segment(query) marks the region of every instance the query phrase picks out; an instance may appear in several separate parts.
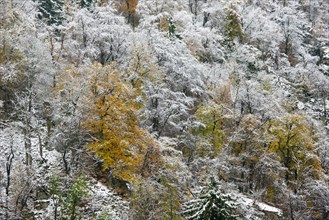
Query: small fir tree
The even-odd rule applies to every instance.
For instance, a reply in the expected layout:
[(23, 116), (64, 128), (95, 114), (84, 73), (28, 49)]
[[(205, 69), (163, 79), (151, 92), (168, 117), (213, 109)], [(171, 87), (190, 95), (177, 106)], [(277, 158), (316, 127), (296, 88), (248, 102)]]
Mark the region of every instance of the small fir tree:
[(50, 25), (61, 25), (63, 22), (64, 18), (64, 14), (63, 10), (64, 2), (61, 0), (39, 0), (39, 9), (40, 13), (38, 17), (40, 18), (38, 19), (42, 19), (46, 20), (47, 24)]
[(176, 27), (173, 21), (172, 17), (171, 16), (168, 20), (168, 25), (169, 37), (173, 38), (176, 37), (179, 39), (183, 39), (182, 38), (179, 34), (176, 33)]
[(79, 212), (77, 208), (80, 205), (83, 198), (88, 195), (88, 190), (89, 192), (87, 178), (85, 177), (81, 177), (75, 182), (73, 184), (70, 188), (66, 197), (66, 199), (63, 206), (63, 210), (64, 217), (68, 217), (66, 218), (72, 220), (79, 218)]
[(81, 0), (80, 3), (80, 7), (83, 8), (88, 8), (88, 9), (92, 6), (93, 2), (93, 0)]
[(229, 9), (226, 16), (225, 32), (226, 40), (229, 44), (233, 42), (235, 38), (239, 40), (239, 42), (242, 42), (244, 37), (243, 32), (241, 26), (241, 22), (237, 13), (233, 9)]
[(227, 195), (221, 194), (219, 190), (218, 183), (212, 177), (210, 183), (206, 189), (201, 191), (199, 197), (184, 204), (183, 209), (184, 209), (182, 214), (187, 218), (185, 219), (194, 220), (235, 220), (236, 218), (231, 214), (235, 207), (232, 203), (231, 197)]

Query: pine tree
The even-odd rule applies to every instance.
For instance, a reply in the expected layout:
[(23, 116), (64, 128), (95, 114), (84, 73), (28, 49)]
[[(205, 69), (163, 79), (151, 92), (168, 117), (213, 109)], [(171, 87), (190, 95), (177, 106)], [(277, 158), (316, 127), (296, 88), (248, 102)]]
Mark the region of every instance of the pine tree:
[(82, 199), (88, 195), (88, 185), (87, 178), (85, 177), (80, 177), (77, 181), (73, 183), (69, 190), (65, 201), (63, 207), (62, 211), (64, 216), (64, 219), (69, 219), (71, 220), (80, 219), (78, 207), (82, 201)]
[(241, 22), (238, 15), (234, 9), (228, 9), (226, 17), (225, 34), (227, 42), (229, 42), (229, 43), (234, 41), (234, 39), (238, 39), (241, 43), (243, 40), (243, 36), (244, 38), (243, 32), (241, 26)]
[(90, 8), (92, 6), (93, 2), (93, 0), (81, 0), (80, 3), (80, 7), (83, 8)]
[(182, 37), (178, 34), (176, 32), (176, 27), (173, 21), (172, 17), (171, 16), (168, 20), (168, 24), (169, 28), (168, 26), (169, 30), (168, 29), (169, 33), (169, 37), (177, 37), (178, 39), (182, 39)]
[(64, 3), (63, 0), (39, 0), (39, 9), (40, 13), (39, 15), (39, 19), (45, 19), (48, 25), (60, 25), (62, 24), (64, 19), (63, 8)]
[(206, 189), (202, 191), (199, 197), (184, 204), (184, 209), (183, 214), (187, 219), (192, 220), (233, 220), (237, 219), (231, 214), (235, 206), (231, 204), (232, 200), (230, 196), (219, 193), (218, 183), (212, 177), (210, 183)]

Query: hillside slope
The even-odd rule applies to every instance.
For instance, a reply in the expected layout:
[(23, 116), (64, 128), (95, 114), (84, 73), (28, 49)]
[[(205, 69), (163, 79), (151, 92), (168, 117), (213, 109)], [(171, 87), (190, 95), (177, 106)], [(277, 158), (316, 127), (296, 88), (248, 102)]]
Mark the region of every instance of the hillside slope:
[(243, 0), (87, 0), (72, 1), (53, 0), (2, 0), (0, 4), (0, 219), (209, 219), (329, 219), (329, 111), (329, 3), (325, 0), (277, 0), (273, 1)]

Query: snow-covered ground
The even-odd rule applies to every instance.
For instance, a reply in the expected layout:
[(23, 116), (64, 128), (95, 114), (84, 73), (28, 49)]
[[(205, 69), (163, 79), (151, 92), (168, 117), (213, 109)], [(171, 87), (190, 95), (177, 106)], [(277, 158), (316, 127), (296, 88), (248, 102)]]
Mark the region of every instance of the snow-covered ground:
[[(35, 134), (32, 134), (32, 156), (33, 160), (31, 168), (24, 165), (25, 159), (24, 136), (21, 123), (8, 123), (0, 128), (0, 215), (0, 219), (4, 219), (13, 217), (18, 214), (13, 212), (18, 212), (16, 207), (10, 207), (11, 212), (7, 212), (4, 208), (7, 201), (20, 200), (24, 195), (27, 186), (29, 186), (31, 195), (27, 198), (26, 205), (34, 219), (40, 220), (47, 219), (53, 219), (55, 209), (54, 198), (48, 193), (51, 187), (50, 182), (51, 178), (56, 175), (63, 176), (63, 168), (62, 155), (54, 149), (43, 148), (43, 157), (45, 160), (43, 162), (39, 152), (39, 142)], [(83, 206), (79, 207), (80, 211), (83, 216), (97, 217), (102, 216), (106, 216), (113, 220), (123, 220), (128, 219), (128, 212), (129, 206), (128, 202), (123, 199), (110, 189), (101, 183), (91, 177), (88, 177), (88, 192), (86, 198), (86, 202)], [(6, 188), (8, 184), (7, 179), (7, 169), (10, 169), (10, 174), (9, 193), (7, 197), (6, 193)], [(64, 176), (63, 180), (69, 179), (71, 176)]]

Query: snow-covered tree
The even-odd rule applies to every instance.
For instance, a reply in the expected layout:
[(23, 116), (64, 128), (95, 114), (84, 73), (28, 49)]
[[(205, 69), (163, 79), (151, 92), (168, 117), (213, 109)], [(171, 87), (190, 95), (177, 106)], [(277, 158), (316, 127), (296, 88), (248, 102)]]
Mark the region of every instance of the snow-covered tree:
[(80, 7), (83, 8), (90, 8), (93, 4), (93, 0), (81, 0), (80, 3)]
[(37, 0), (39, 1), (39, 5), (38, 7), (40, 12), (39, 17), (40, 19), (44, 19), (47, 23), (49, 25), (60, 25), (63, 23), (64, 19), (64, 12), (63, 8), (64, 4), (64, 1), (60, 0)]
[(187, 219), (196, 220), (215, 220), (213, 219), (222, 220), (233, 220), (237, 218), (232, 214), (234, 208), (234, 204), (230, 196), (220, 192), (218, 184), (212, 177), (208, 186), (200, 192), (200, 195), (196, 198), (184, 204), (184, 209), (182, 213), (186, 216)]
[[(218, 219), (220, 214), (243, 219), (328, 219), (328, 178), (329, 160), (328, 151), (329, 93), (328, 4), (328, 0), (251, 0), (50, 0), (0, 0), (0, 187), (0, 210), (0, 219), (32, 218), (40, 219), (57, 218), (75, 218), (78, 209), (82, 219), (106, 218), (110, 216), (114, 219), (183, 219), (181, 203), (185, 201), (185, 217), (207, 219), (211, 215)], [(75, 204), (79, 203), (69, 198), (69, 189), (81, 172), (89, 177), (91, 197), (87, 199), (77, 208), (59, 201), (60, 196)], [(63, 182), (60, 193), (48, 192), (51, 173), (56, 173)], [(113, 195), (107, 187), (117, 188), (131, 202), (130, 206), (125, 203), (117, 206)], [(193, 189), (199, 189), (211, 175), (220, 180), (221, 190), (206, 185), (200, 193), (193, 193)], [(228, 195), (221, 192), (228, 192), (239, 203), (234, 210)]]

